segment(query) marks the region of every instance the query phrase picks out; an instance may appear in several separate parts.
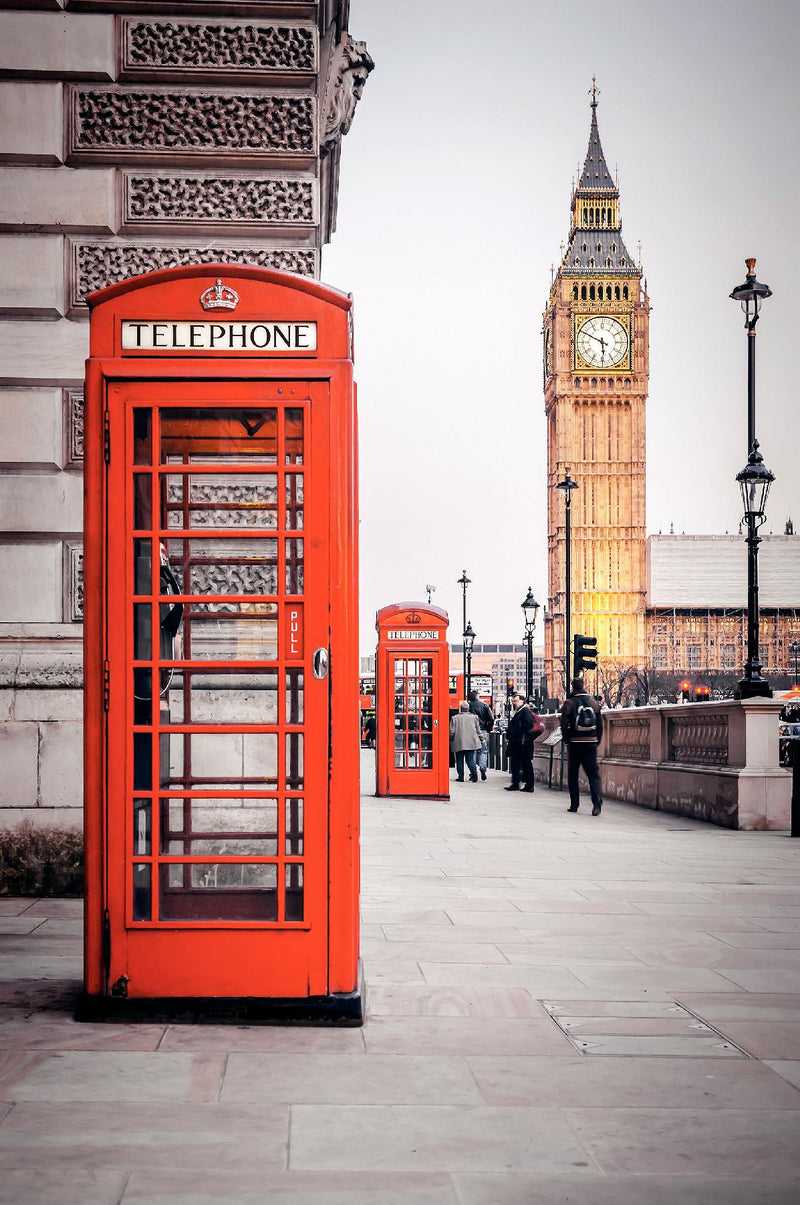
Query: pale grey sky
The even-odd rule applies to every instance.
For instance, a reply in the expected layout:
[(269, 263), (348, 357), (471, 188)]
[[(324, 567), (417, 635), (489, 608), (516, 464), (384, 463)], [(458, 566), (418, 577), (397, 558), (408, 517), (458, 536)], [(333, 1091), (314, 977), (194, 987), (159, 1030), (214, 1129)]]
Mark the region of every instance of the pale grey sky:
[(456, 582), (465, 566), (471, 579), (468, 613), (480, 641), (521, 639), (525, 588), (546, 604), (545, 433), (541, 379), (541, 319), (560, 245), (568, 236), (571, 181), (587, 153), (591, 75), (598, 76), (600, 137), (611, 171), (618, 164), (624, 240), (634, 256), (639, 240), (651, 301), (651, 372), (648, 411), (647, 532), (719, 533), (738, 529), (739, 509), (735, 475), (746, 461), (746, 338), (739, 308), (727, 295), (745, 276), (744, 256), (756, 255), (758, 277), (773, 289), (758, 326), (757, 432), (766, 462), (776, 475), (765, 530), (781, 531), (789, 512), (800, 527), (800, 411), (797, 375), (797, 247), (800, 6), (789, 0), (623, 0), (603, 6), (578, 0), (567, 6), (531, 0), (506, 0), (501, 6), (466, 0), (351, 0), (350, 33), (366, 43), (376, 62), (342, 150), (338, 229), (323, 256), (323, 280), (354, 293), (361, 442), (361, 650), (373, 649), (375, 610), (392, 601), (423, 600), (426, 582), (437, 586), (433, 601), (451, 613), (451, 641), (461, 640), (461, 594)]

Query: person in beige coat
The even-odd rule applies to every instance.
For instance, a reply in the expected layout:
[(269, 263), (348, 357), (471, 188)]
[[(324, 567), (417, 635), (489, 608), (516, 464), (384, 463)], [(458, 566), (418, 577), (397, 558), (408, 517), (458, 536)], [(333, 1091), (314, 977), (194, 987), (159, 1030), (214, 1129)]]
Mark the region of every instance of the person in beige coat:
[(482, 734), (477, 716), (470, 712), (468, 701), (461, 701), (459, 715), (454, 715), (450, 721), (450, 746), (455, 755), (457, 775), (456, 781), (464, 782), (464, 765), (465, 759), (469, 772), (471, 782), (476, 782), (478, 778), (476, 763), (476, 752), (482, 747)]

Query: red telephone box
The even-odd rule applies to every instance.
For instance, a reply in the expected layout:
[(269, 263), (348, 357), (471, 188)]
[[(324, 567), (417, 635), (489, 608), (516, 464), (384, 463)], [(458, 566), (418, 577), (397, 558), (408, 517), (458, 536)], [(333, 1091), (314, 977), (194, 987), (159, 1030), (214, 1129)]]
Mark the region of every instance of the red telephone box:
[(449, 679), (447, 632), (449, 620), (446, 612), (433, 606), (415, 603), (401, 603), (382, 608), (377, 614), (378, 645), (376, 655), (376, 718), (377, 722), (376, 791), (377, 796), (417, 796), (449, 799), (449, 718), (448, 701)]
[(313, 281), (270, 270), (222, 265), (165, 270), (123, 282), (92, 295), (85, 430), (85, 734), (86, 939), (84, 1017), (124, 1015), (361, 1021), (358, 975), (358, 720), (356, 422), (351, 354), (351, 298)]

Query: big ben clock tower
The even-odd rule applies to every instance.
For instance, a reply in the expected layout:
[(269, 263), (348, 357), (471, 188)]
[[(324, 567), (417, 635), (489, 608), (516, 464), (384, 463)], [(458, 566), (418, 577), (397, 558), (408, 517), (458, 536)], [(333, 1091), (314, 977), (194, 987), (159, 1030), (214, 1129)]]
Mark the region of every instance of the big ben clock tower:
[(569, 242), (552, 285), (544, 317), (544, 385), (548, 456), (548, 579), (549, 611), (545, 625), (546, 673), (551, 694), (564, 696), (566, 569), (565, 495), (555, 487), (568, 472), (578, 485), (571, 500), (571, 631), (597, 637), (600, 676), (630, 666), (643, 667), (646, 660), (645, 598), (645, 414), (649, 366), (649, 305), (639, 265), (630, 257), (622, 238), (618, 187), (609, 172), (601, 145), (597, 121), (597, 89), (593, 84), (588, 152), (578, 184), (573, 193)]

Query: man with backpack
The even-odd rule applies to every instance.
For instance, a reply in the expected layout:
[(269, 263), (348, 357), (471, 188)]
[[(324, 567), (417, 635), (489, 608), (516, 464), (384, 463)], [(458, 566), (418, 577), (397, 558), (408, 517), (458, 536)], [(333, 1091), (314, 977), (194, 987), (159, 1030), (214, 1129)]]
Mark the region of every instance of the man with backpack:
[(602, 807), (601, 783), (597, 757), (597, 748), (602, 736), (603, 720), (599, 703), (585, 692), (583, 678), (577, 677), (572, 679), (570, 695), (561, 707), (560, 724), (568, 756), (568, 785), (570, 797), (570, 812), (577, 812), (579, 808), (579, 769), (583, 767), (588, 780), (593, 807), (592, 816), (600, 816)]
[(482, 745), (477, 754), (477, 764), (482, 780), (486, 780), (487, 776), (488, 752), (488, 739), (494, 725), (494, 717), (490, 708), (479, 697), (477, 690), (470, 690), (468, 698), (470, 712), (475, 715), (478, 719), (482, 735)]

